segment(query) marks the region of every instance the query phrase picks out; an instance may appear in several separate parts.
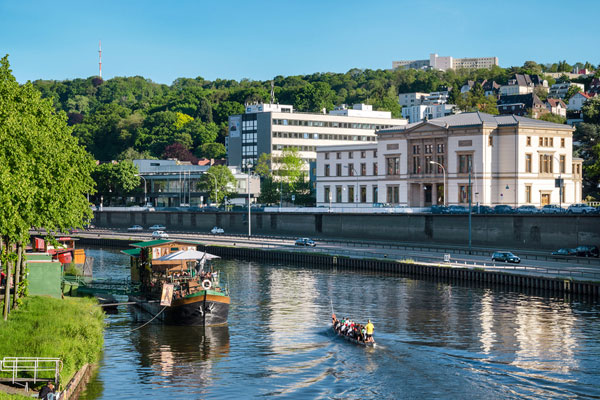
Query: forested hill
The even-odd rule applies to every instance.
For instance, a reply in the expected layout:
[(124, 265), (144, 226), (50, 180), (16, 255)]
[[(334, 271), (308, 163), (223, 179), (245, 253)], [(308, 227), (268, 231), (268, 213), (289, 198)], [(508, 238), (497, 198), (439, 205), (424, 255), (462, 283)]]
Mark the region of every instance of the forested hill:
[[(224, 139), (227, 133), (227, 119), (230, 114), (243, 113), (245, 102), (270, 100), (271, 81), (223, 80), (208, 81), (202, 78), (179, 78), (170, 85), (158, 84), (142, 77), (115, 78), (104, 81), (97, 77), (63, 81), (35, 81), (34, 85), (44, 96), (52, 99), (56, 108), (66, 112), (75, 134), (96, 159), (103, 161), (148, 156), (158, 157), (173, 156), (169, 151), (189, 151), (197, 156), (214, 158), (224, 156)], [(320, 111), (324, 108), (331, 110), (336, 104), (371, 103), (375, 109), (391, 111), (398, 118), (401, 110), (397, 98), (398, 93), (419, 91), (426, 92), (460, 87), (468, 80), (492, 79), (503, 85), (515, 73), (542, 73), (540, 65), (528, 61), (523, 67), (468, 71), (364, 70), (354, 69), (344, 73), (319, 73), (303, 76), (278, 76), (273, 79), (276, 102), (293, 105), (299, 111)], [(460, 90), (453, 90), (454, 97)]]

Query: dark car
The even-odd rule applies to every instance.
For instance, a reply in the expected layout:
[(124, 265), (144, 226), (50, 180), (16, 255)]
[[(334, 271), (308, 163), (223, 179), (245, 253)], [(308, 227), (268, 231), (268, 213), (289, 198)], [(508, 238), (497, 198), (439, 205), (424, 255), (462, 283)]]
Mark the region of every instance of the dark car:
[(218, 212), (219, 210), (219, 208), (212, 206), (206, 206), (201, 208), (202, 212)]
[(469, 212), (468, 208), (458, 205), (452, 205), (447, 208), (447, 213), (452, 214), (468, 214)]
[(517, 256), (510, 252), (494, 252), (492, 256), (492, 261), (510, 262), (513, 263), (520, 263), (521, 259)]
[(514, 208), (508, 205), (498, 205), (494, 207), (494, 213), (499, 214), (509, 214), (514, 212)]
[(477, 206), (473, 206), (472, 209), (472, 213), (483, 214), (493, 214), (494, 212), (493, 208), (489, 206), (484, 205), (481, 205)]
[(446, 206), (440, 205), (432, 205), (430, 210), (432, 214), (444, 214), (448, 213), (448, 209)]
[(564, 256), (573, 256), (577, 254), (576, 249), (570, 248), (561, 248), (557, 250), (552, 252), (551, 254), (553, 255)]
[(308, 238), (300, 238), (295, 241), (295, 245), (298, 246), (304, 246), (315, 247), (316, 245), (316, 244), (312, 239)]
[(575, 250), (576, 251), (576, 255), (582, 257), (598, 257), (600, 256), (600, 252), (598, 246), (583, 245), (582, 246), (578, 246)]

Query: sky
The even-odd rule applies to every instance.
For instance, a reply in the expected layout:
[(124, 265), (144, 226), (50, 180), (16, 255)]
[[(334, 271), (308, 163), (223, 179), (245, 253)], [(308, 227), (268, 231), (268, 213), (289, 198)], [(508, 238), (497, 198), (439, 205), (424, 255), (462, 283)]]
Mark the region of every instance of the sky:
[(587, 20), (586, 11), (594, 13), (599, 0), (579, 0), (576, 6), (557, 0), (502, 0), (498, 1), (478, 0), (346, 1), (310, 0), (214, 1), (192, 0), (164, 1), (146, 0), (54, 1), (32, 0), (0, 0), (0, 56), (8, 54), (13, 73), (19, 82), (41, 79), (64, 80), (98, 75), (98, 42), (102, 40), (102, 70), (104, 79), (120, 76), (142, 76), (155, 82), (168, 84), (180, 77), (214, 79), (236, 79), (267, 80), (279, 75), (301, 75), (319, 72), (345, 72), (353, 68), (389, 69), (393, 60), (412, 59), (427, 59), (430, 53), (458, 58), (498, 56), (501, 67), (521, 65), (528, 60), (544, 63), (566, 60), (571, 64), (579, 61), (600, 64), (600, 52), (596, 48), (600, 33), (600, 23), (580, 23)]

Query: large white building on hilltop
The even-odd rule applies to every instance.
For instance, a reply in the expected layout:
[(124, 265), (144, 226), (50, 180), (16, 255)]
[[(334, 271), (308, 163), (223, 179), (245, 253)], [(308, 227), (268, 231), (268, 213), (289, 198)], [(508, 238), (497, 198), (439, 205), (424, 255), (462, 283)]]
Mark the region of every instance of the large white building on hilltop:
[(438, 56), (438, 54), (432, 53), (429, 58), (429, 60), (410, 60), (392, 61), (392, 69), (402, 68), (407, 69), (435, 69), (445, 71), (449, 69), (474, 69), (491, 68), (495, 65), (498, 66), (498, 57), (466, 58), (454, 58), (450, 56)]
[(245, 114), (229, 116), (229, 134), (227, 141), (228, 164), (245, 170), (256, 165), (258, 158), (262, 153), (270, 154), (273, 160), (272, 169), (278, 169), (277, 159), (286, 148), (298, 148), (300, 157), (306, 162), (305, 167), (308, 172), (309, 163), (315, 161), (317, 146), (330, 145), (343, 145), (374, 142), (376, 138), (375, 131), (392, 127), (406, 125), (408, 120), (392, 118), (390, 111), (374, 111), (371, 105), (357, 104), (350, 108), (344, 106), (338, 107), (326, 114), (295, 112), (292, 105), (268, 104), (247, 105)]
[[(511, 206), (557, 204), (568, 205), (582, 201), (582, 160), (572, 158), (572, 127), (513, 115), (497, 116), (476, 112), (459, 114), (394, 128), (378, 130), (376, 142), (351, 145), (325, 146), (317, 148), (317, 205), (337, 207), (371, 207), (377, 203), (420, 207), (438, 204), (464, 205), (468, 203), (469, 172), (471, 172), (473, 203), (488, 205), (506, 204)], [(558, 178), (562, 178), (564, 183), (562, 191), (555, 185)]]

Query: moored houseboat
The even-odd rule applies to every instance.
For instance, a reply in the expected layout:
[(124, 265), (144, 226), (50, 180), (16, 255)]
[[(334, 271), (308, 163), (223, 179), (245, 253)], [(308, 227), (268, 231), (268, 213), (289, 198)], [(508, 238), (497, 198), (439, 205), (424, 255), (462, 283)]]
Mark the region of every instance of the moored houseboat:
[(212, 268), (211, 260), (219, 257), (197, 250), (199, 243), (191, 241), (162, 239), (130, 244), (134, 248), (121, 251), (131, 257), (131, 282), (140, 284), (140, 293), (129, 297), (131, 301), (154, 318), (171, 325), (185, 325), (208, 326), (224, 324), (227, 320), (230, 300), (225, 286), (221, 284), (219, 273)]

